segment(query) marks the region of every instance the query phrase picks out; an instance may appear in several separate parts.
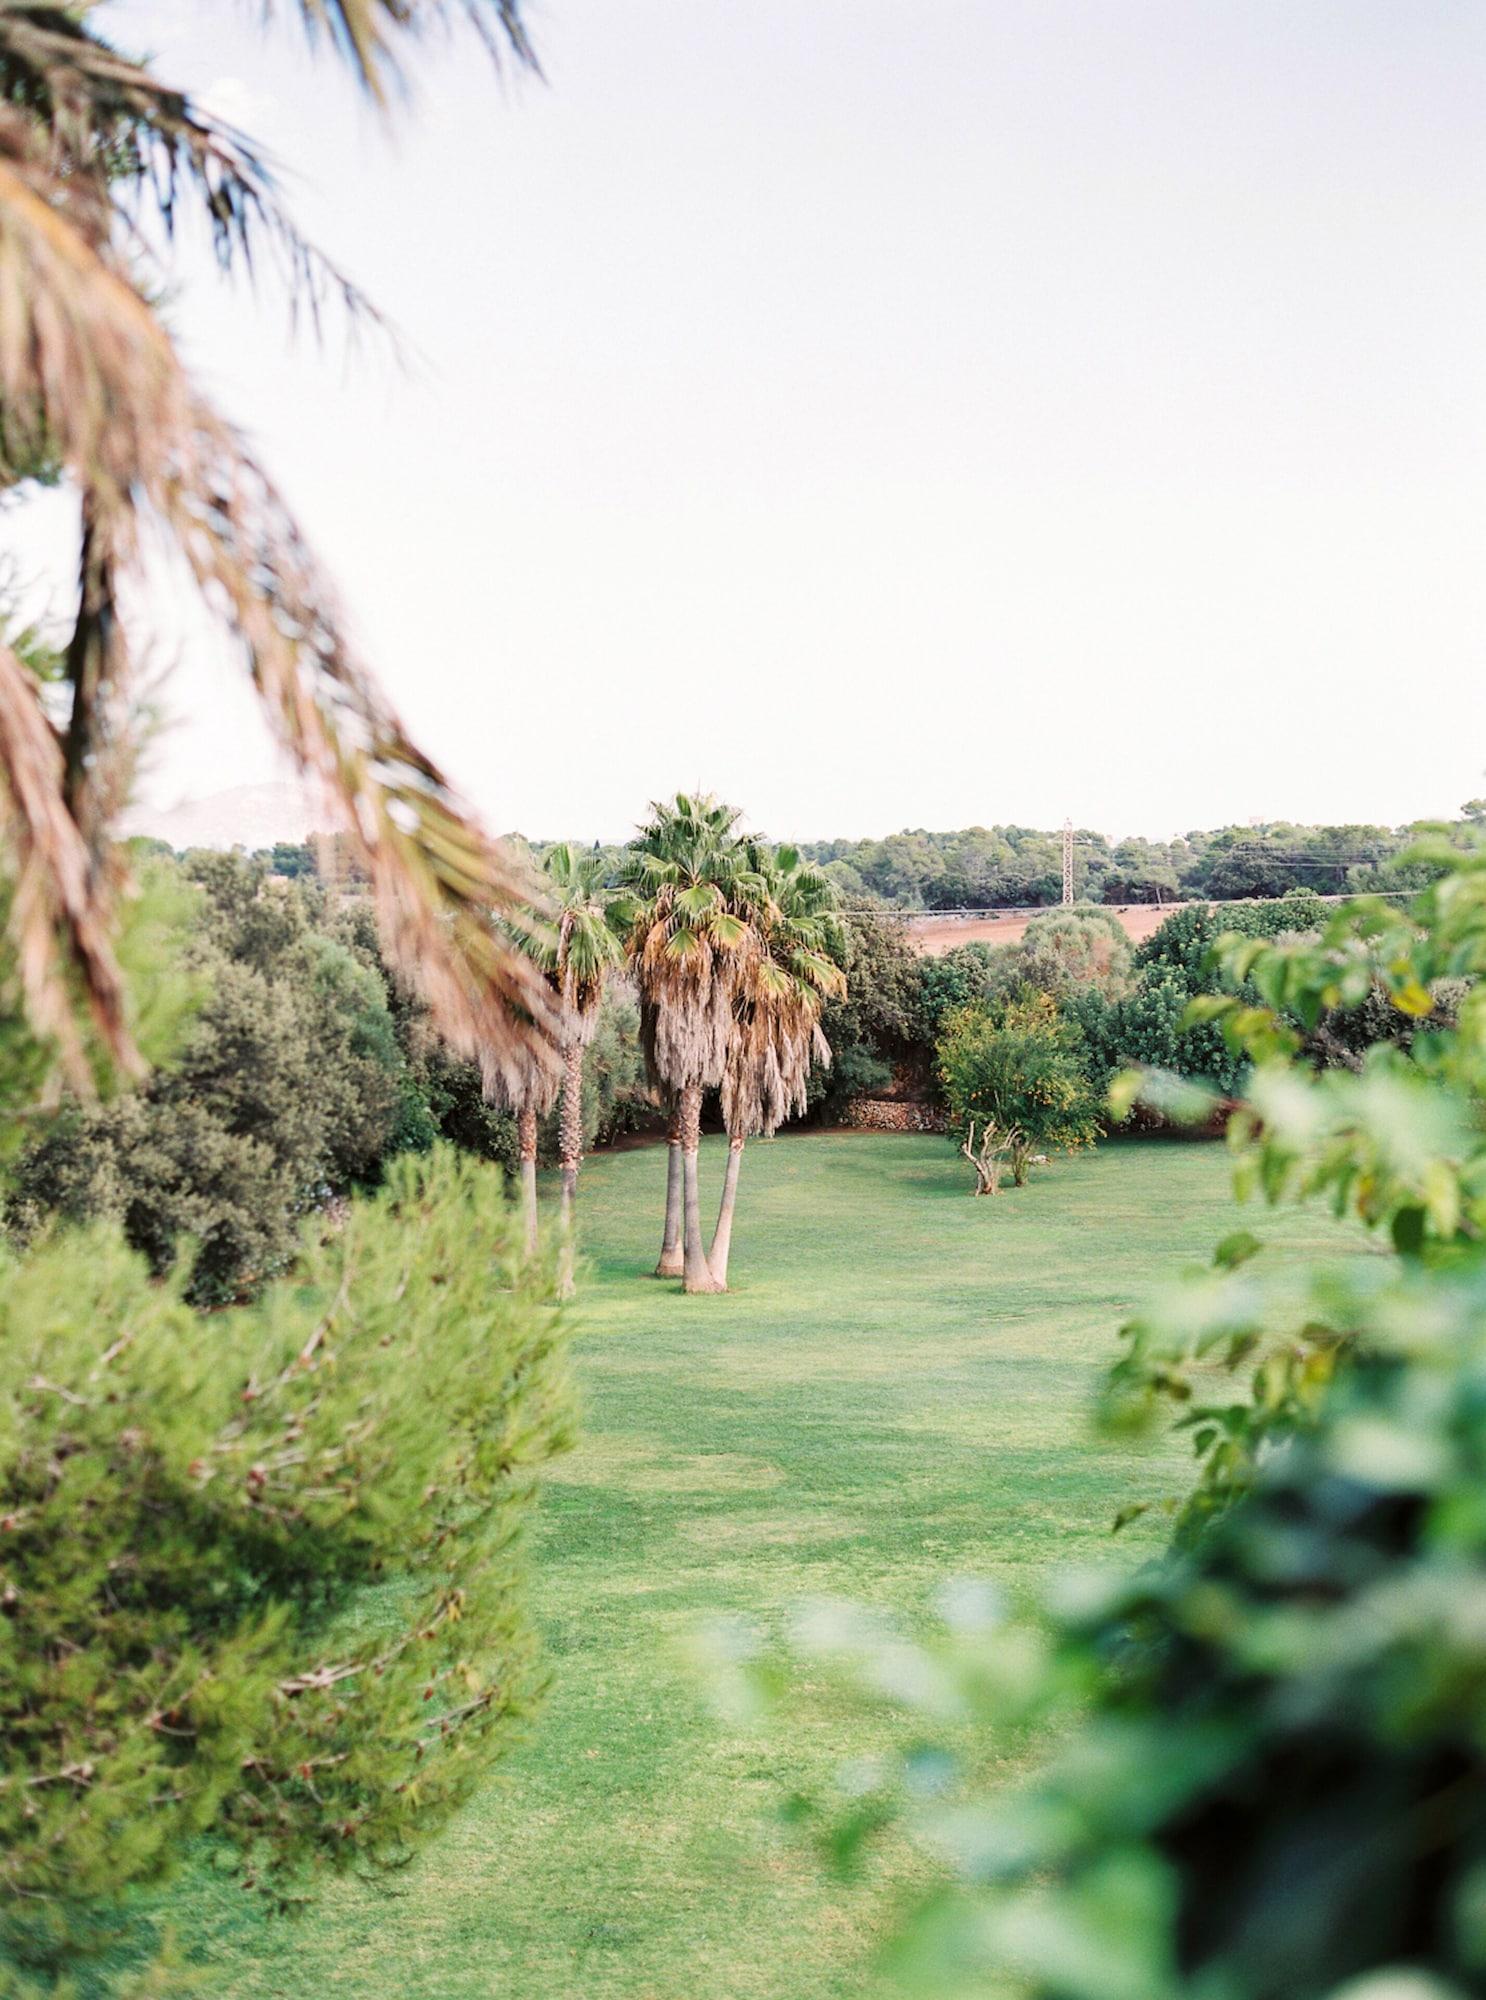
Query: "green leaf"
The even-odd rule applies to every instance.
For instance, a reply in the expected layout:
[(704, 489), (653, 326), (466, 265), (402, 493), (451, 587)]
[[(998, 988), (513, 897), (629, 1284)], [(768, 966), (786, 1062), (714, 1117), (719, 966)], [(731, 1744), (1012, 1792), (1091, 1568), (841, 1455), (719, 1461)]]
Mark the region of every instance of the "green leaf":
[(1224, 1237), (1215, 1248), (1213, 1259), (1214, 1265), (1220, 1269), (1235, 1270), (1261, 1251), (1263, 1245), (1251, 1232), (1240, 1230)]
[(1422, 1249), (1425, 1235), (1425, 1212), (1422, 1207), (1411, 1205), (1398, 1210), (1392, 1219), (1391, 1234), (1395, 1250), (1401, 1257), (1417, 1257)]
[(1180, 1025), (1184, 1030), (1219, 1018), (1235, 1009), (1239, 1003), (1233, 995), (1202, 994), (1195, 996), (1188, 1001), (1181, 1017)]

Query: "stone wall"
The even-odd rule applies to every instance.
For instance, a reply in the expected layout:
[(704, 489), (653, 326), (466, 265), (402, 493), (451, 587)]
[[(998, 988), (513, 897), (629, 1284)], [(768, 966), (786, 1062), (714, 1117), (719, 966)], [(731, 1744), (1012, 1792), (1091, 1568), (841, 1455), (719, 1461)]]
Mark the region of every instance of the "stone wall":
[(948, 1128), (944, 1113), (930, 1106), (913, 1101), (878, 1098), (857, 1098), (845, 1107), (842, 1122), (851, 1127), (878, 1131), (943, 1133)]

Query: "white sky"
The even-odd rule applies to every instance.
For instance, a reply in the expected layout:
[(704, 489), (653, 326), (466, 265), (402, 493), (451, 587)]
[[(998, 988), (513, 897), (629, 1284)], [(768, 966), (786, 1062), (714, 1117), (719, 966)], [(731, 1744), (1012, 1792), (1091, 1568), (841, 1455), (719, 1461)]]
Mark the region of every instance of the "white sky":
[[(500, 828), (614, 838), (657, 792), (700, 783), (743, 803), (756, 825), (809, 838), (1002, 821), (1160, 833), (1256, 816), (1401, 821), (1486, 790), (1486, 563), (1486, 11), (1474, 0), (545, 0), (532, 19), (550, 81), (496, 84), (472, 43), (428, 49), (412, 104), (389, 137), (336, 68), (307, 58), (296, 30), (175, 0), (127, 0), (102, 25), (245, 124), (292, 170), (299, 215), (407, 333), (419, 370), (285, 344), (282, 315), (191, 271), (175, 317), (202, 375), (257, 441), (339, 580), (368, 653), (410, 721)], [(161, 803), (270, 775), (265, 739), (219, 658), (165, 619), (161, 648), (184, 653), (173, 700), (205, 718), (173, 733), (151, 788)], [(5, 519), (31, 561), (46, 536)]]

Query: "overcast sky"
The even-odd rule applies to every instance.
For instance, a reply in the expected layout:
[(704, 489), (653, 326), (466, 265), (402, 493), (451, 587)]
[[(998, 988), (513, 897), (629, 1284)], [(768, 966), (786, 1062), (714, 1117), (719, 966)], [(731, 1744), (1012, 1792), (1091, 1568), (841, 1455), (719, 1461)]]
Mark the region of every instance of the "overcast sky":
[[(262, 138), (286, 167), (302, 219), (400, 325), (420, 359), (413, 373), (285, 342), (282, 316), (190, 269), (174, 316), (200, 374), (257, 441), (340, 583), (367, 652), (410, 721), (500, 828), (612, 838), (660, 791), (700, 783), (743, 803), (756, 825), (806, 837), (1010, 821), (1156, 833), (1259, 817), (1402, 820), (1486, 791), (1486, 8), (1453, 0), (548, 0), (531, 17), (549, 81), (496, 83), (474, 45), (430, 46), (390, 135), (287, 20), (134, 0), (104, 9), (103, 25)], [(162, 803), (269, 775), (266, 742), (221, 660), (164, 613), (161, 650), (184, 654), (174, 699), (207, 719), (174, 732), (151, 786)], [(46, 537), (5, 522), (30, 562)]]

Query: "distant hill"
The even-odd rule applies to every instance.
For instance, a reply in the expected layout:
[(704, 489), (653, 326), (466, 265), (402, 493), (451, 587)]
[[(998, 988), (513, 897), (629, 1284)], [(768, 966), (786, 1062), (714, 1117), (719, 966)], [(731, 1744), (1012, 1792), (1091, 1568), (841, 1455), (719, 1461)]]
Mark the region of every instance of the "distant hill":
[(178, 851), (195, 847), (221, 849), (243, 846), (251, 850), (272, 847), (276, 841), (301, 842), (314, 833), (335, 831), (335, 814), (329, 807), (314, 804), (307, 789), (294, 779), (234, 787), (165, 809), (140, 807), (128, 814), (125, 830), (132, 836), (148, 836), (162, 840)]

